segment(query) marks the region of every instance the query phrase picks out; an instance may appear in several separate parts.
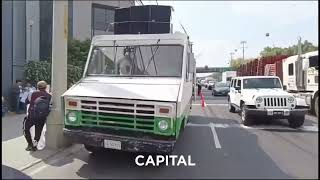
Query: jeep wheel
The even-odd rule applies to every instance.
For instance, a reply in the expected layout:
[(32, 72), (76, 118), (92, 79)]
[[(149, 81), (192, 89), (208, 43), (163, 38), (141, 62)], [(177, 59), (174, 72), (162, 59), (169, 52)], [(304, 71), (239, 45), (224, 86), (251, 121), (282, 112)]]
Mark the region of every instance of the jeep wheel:
[(235, 107), (231, 105), (230, 101), (228, 101), (228, 108), (229, 112), (235, 113)]
[(247, 109), (246, 111), (244, 103), (241, 107), (241, 118), (243, 125), (248, 126), (252, 124), (252, 121), (249, 117), (247, 113)]
[(291, 128), (298, 128), (300, 127), (304, 124), (305, 116), (293, 116), (295, 117), (291, 117), (288, 119), (289, 125)]

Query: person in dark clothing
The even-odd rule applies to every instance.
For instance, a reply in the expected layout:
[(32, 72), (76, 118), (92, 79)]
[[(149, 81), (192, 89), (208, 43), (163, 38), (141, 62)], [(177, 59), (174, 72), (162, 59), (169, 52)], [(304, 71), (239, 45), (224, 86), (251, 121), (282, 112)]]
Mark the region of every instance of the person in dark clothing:
[(200, 81), (197, 82), (198, 90), (198, 96), (200, 96), (202, 86), (201, 85)]
[(11, 109), (14, 113), (14, 110), (18, 115), (20, 112), (20, 94), (22, 91), (22, 81), (20, 80), (16, 80), (16, 82), (17, 83), (13, 84), (11, 94)]
[[(47, 85), (45, 81), (39, 81), (37, 84), (38, 90), (34, 91), (28, 98), (26, 101), (27, 104), (30, 104), (28, 110), (28, 114), (24, 119), (23, 125), (23, 129), (24, 135), (28, 144), (27, 148), (25, 149), (28, 151), (33, 151), (37, 150), (37, 145), (40, 139), (41, 133), (47, 117), (43, 117), (39, 118), (34, 116), (33, 114), (35, 111), (35, 105), (39, 98), (46, 98), (50, 103), (51, 99), (51, 95), (47, 92), (46, 91)], [(35, 133), (34, 140), (33, 142), (31, 136), (30, 132), (30, 128), (34, 125), (35, 127)], [(48, 113), (49, 111), (49, 105), (48, 107)]]

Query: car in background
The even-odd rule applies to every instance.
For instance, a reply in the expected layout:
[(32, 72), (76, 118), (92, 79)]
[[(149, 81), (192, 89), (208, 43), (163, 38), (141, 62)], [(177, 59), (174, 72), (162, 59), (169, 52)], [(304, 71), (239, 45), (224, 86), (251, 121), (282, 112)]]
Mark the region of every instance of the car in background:
[(218, 95), (222, 95), (227, 96), (230, 90), (230, 83), (228, 82), (218, 82), (216, 83), (215, 83), (212, 89), (212, 95), (214, 96)]
[(212, 89), (214, 85), (214, 81), (209, 81), (208, 84), (208, 90), (212, 90)]

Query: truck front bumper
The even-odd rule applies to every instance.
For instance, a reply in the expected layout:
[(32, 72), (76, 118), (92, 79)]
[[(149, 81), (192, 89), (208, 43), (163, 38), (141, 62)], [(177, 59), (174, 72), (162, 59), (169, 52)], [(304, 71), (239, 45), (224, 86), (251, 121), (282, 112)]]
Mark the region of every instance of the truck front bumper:
[(280, 119), (285, 119), (304, 116), (307, 112), (308, 110), (307, 108), (301, 109), (295, 109), (291, 110), (285, 109), (259, 109), (247, 108), (247, 115), (251, 116), (252, 117), (270, 117)]
[(110, 140), (117, 141), (121, 142), (121, 150), (124, 151), (136, 152), (159, 153), (171, 153), (173, 150), (176, 141), (170, 140), (169, 141), (165, 140), (143, 139), (138, 138), (121, 136), (108, 134), (93, 132), (87, 132), (82, 130), (78, 130), (72, 129), (72, 130), (64, 128), (63, 130), (64, 134), (65, 138), (66, 137), (74, 143), (80, 144), (84, 144), (99, 147), (104, 147), (104, 140)]

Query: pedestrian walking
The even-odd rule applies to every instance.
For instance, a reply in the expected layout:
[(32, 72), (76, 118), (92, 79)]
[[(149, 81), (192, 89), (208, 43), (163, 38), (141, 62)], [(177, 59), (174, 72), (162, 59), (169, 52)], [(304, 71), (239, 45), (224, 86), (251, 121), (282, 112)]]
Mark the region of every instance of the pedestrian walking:
[(202, 86), (201, 85), (200, 81), (197, 82), (198, 90), (198, 96), (200, 96)]
[[(34, 91), (28, 99), (27, 97), (27, 104), (29, 104), (28, 113), (26, 117), (24, 119), (23, 125), (23, 129), (24, 135), (28, 144), (27, 148), (25, 149), (28, 151), (33, 151), (37, 150), (37, 146), (40, 139), (40, 137), (48, 115), (50, 111), (50, 108), (51, 96), (47, 91), (46, 93), (47, 83), (44, 81), (38, 81), (37, 86), (38, 90)], [(30, 132), (30, 128), (35, 125), (35, 134), (34, 139), (33, 141)]]

